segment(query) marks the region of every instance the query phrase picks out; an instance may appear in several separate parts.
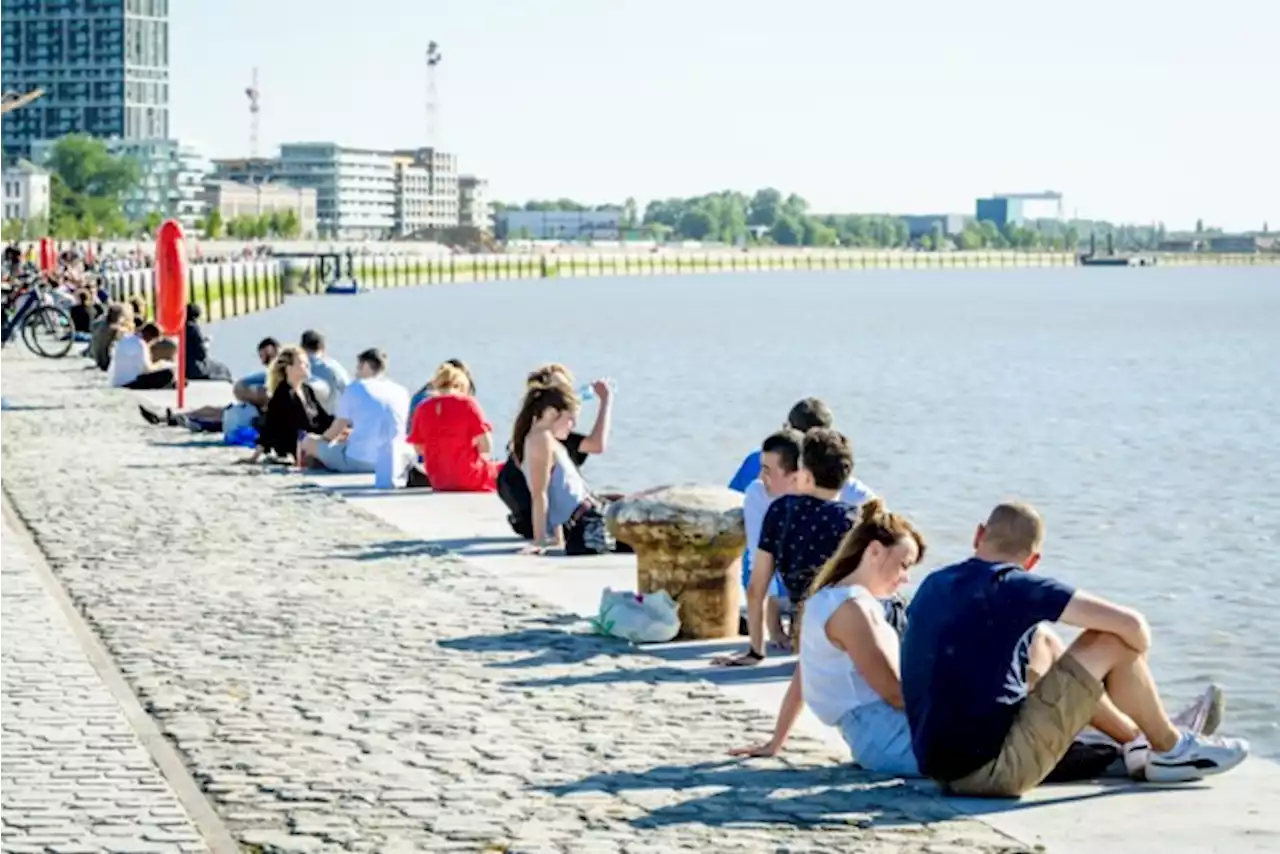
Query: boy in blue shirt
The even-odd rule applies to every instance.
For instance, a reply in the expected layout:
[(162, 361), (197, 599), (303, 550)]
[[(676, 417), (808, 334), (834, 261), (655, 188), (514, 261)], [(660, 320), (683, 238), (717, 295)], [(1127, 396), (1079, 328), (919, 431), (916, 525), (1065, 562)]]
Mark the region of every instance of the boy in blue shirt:
[[(920, 771), (957, 795), (1015, 798), (1043, 782), (1077, 737), (1090, 721), (1123, 744), (1127, 766), (1134, 777), (1161, 783), (1189, 781), (1230, 770), (1246, 758), (1249, 746), (1243, 740), (1209, 737), (1195, 725), (1180, 727), (1165, 714), (1146, 661), (1151, 635), (1143, 615), (1030, 571), (1038, 565), (1044, 525), (1034, 509), (1023, 503), (1000, 504), (976, 533), (973, 558), (936, 571), (924, 581), (910, 604), (901, 662), (905, 705)], [(1060, 622), (1086, 629), (1066, 650), (1041, 623)]]

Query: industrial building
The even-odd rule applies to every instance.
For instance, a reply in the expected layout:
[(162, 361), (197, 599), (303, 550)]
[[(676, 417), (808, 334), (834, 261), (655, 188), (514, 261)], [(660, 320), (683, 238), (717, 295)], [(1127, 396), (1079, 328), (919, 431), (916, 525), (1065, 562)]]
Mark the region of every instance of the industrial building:
[(1029, 221), (1046, 220), (1064, 220), (1063, 193), (1047, 190), (1042, 192), (1024, 193), (996, 194), (988, 198), (981, 198), (976, 201), (976, 219), (981, 222), (991, 222), (1003, 229), (1010, 224), (1019, 225)]
[(304, 187), (293, 187), (285, 184), (270, 182), (244, 183), (225, 180), (209, 180), (204, 183), (201, 196), (205, 210), (210, 213), (217, 211), (225, 224), (239, 217), (259, 217), (273, 213), (293, 212), (299, 222), (299, 237), (315, 237), (317, 229), (317, 195), (314, 188)]
[(546, 211), (504, 210), (497, 215), (497, 234), (507, 239), (556, 240), (616, 240), (620, 238), (623, 212), (619, 209), (594, 211), (568, 211), (552, 210)]
[(3, 115), (3, 152), (6, 162), (32, 155), (32, 143), (82, 131), (96, 137), (137, 140), (169, 137), (169, 0), (1, 0), (0, 9), (0, 75), (4, 92), (25, 92), (43, 88), (44, 96), (30, 105)]
[(916, 240), (926, 235), (930, 236), (940, 231), (943, 235), (954, 236), (963, 232), (967, 224), (972, 221), (972, 217), (964, 214), (931, 214), (927, 215), (905, 215), (900, 217), (908, 226), (910, 240)]

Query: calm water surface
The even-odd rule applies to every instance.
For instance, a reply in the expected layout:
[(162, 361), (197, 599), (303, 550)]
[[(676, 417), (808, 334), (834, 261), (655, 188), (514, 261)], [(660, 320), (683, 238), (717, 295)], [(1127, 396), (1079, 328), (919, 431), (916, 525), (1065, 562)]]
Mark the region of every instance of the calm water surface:
[(462, 357), (474, 368), (482, 404), (505, 440), (527, 369), (551, 359), (568, 363), (581, 377), (611, 375), (619, 388), (611, 451), (586, 469), (595, 486), (629, 489), (674, 481), (727, 482), (742, 457), (783, 420), (794, 399), (811, 394), (827, 399), (855, 446), (857, 474), (923, 528), (930, 542), (929, 567), (966, 556), (974, 526), (1001, 498), (1023, 497), (1040, 507), (1050, 528), (1043, 570), (1145, 610), (1155, 630), (1153, 665), (1171, 704), (1182, 702), (1209, 678), (1227, 686), (1227, 731), (1251, 737), (1258, 752), (1280, 757), (1280, 454), (1280, 269), (1136, 269), (1132, 270), (867, 271), (508, 282), (426, 287), (343, 297), (298, 297), (279, 310), (217, 324), (215, 350), (238, 374), (254, 367), (253, 346), (265, 334), (292, 341), (308, 326), (328, 333), (331, 353), (350, 366), (358, 350), (378, 344), (390, 352), (392, 376), (416, 390), (447, 357)]

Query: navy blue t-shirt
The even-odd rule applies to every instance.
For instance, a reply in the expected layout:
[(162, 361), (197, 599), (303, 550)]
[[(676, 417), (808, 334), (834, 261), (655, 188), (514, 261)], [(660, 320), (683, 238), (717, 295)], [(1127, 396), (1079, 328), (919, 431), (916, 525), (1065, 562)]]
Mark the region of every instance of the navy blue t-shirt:
[(806, 495), (785, 495), (772, 502), (764, 516), (758, 548), (774, 557), (775, 570), (793, 602), (799, 602), (806, 598), (809, 587), (821, 566), (834, 554), (843, 538), (853, 525), (856, 508), (840, 500), (829, 501)]
[(997, 755), (1027, 694), (1026, 669), (1035, 627), (1042, 621), (1056, 622), (1074, 594), (1072, 586), (1024, 571), (1021, 567), (973, 559), (938, 570), (926, 578), (911, 601), (901, 655), (904, 700), (913, 740), (913, 750), (923, 774), (943, 782), (959, 779), (980, 768)]

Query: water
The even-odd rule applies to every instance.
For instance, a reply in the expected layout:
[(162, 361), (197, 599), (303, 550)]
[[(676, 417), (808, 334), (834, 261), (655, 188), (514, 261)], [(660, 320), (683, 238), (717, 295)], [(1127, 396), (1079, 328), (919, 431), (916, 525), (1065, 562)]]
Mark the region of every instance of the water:
[(445, 285), (344, 297), (298, 297), (279, 310), (218, 324), (216, 350), (239, 373), (251, 369), (256, 341), (268, 333), (288, 341), (311, 325), (330, 335), (330, 353), (350, 366), (360, 349), (379, 344), (391, 354), (391, 374), (415, 391), (445, 357), (463, 357), (475, 372), (481, 402), (504, 442), (527, 370), (548, 360), (567, 362), (582, 381), (610, 375), (618, 384), (610, 452), (586, 469), (596, 487), (632, 489), (672, 481), (727, 482), (744, 454), (782, 422), (792, 402), (806, 394), (826, 398), (855, 447), (857, 474), (923, 528), (929, 540), (929, 567), (966, 555), (974, 527), (1001, 498), (1021, 497), (1039, 506), (1049, 524), (1043, 571), (1144, 610), (1154, 628), (1153, 668), (1173, 706), (1211, 677), (1228, 689), (1227, 731), (1251, 737), (1258, 752), (1280, 757), (1280, 668), (1275, 615), (1280, 593), (1280, 388), (1280, 268), (1160, 268), (790, 273)]

